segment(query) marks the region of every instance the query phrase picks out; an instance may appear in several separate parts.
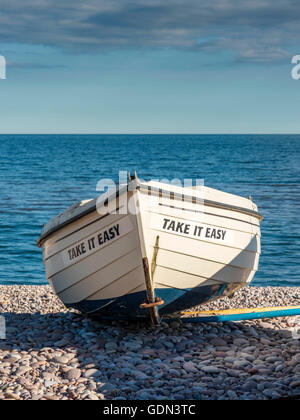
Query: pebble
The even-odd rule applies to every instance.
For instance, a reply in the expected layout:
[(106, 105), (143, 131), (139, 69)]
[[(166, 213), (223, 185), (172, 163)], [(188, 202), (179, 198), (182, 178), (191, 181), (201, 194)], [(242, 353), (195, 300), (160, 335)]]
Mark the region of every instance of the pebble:
[(22, 375), (25, 374), (30, 371), (32, 370), (32, 368), (28, 366), (22, 366), (24, 367), (20, 367), (16, 370), (16, 374), (18, 375)]
[(57, 356), (55, 357), (51, 360), (53, 363), (66, 364), (69, 362), (69, 358), (64, 356)]
[(228, 396), (230, 400), (234, 400), (238, 399), (237, 395), (234, 391), (230, 390), (227, 391), (227, 396)]
[(69, 380), (75, 380), (80, 378), (81, 374), (81, 370), (77, 368), (75, 368), (68, 370), (66, 373), (66, 378)]
[(141, 343), (133, 341), (131, 342), (125, 342), (124, 345), (125, 349), (129, 351), (136, 352), (142, 348), (142, 347)]
[(197, 373), (198, 371), (198, 370), (195, 366), (193, 362), (185, 362), (183, 365), (183, 369), (187, 371), (188, 372), (193, 372)]
[(140, 380), (144, 380), (149, 379), (149, 376), (142, 372), (141, 371), (133, 370), (131, 373), (134, 377)]
[(86, 378), (89, 378), (93, 376), (93, 377), (100, 376), (101, 374), (101, 372), (97, 369), (89, 369), (85, 371), (83, 376)]
[(59, 383), (57, 381), (49, 380), (45, 380), (44, 382), (44, 386), (48, 388), (49, 387), (51, 387)]
[(257, 388), (257, 383), (252, 380), (250, 380), (246, 382), (241, 386), (241, 389), (245, 391), (249, 391), (253, 390)]
[[(56, 297), (49, 286), (0, 286), (0, 296), (6, 303), (4, 309), (7, 327), (7, 338), (0, 341), (0, 399), (33, 400), (79, 399), (86, 400), (122, 400), (133, 399), (160, 400), (213, 399), (217, 400), (260, 399), (275, 399), (288, 395), (298, 395), (300, 391), (300, 361), (299, 340), (293, 339), (292, 332), (296, 321), (289, 318), (245, 321), (234, 323), (185, 324), (180, 320), (165, 322), (156, 328), (144, 323), (97, 321), (84, 317), (73, 310), (67, 310)], [(300, 305), (300, 288), (249, 287), (239, 290), (232, 299), (225, 298), (193, 309), (195, 310), (226, 309), (244, 307), (292, 305)]]
[(221, 338), (215, 337), (217, 338), (214, 338), (210, 340), (210, 344), (214, 345), (216, 347), (227, 347), (227, 342)]

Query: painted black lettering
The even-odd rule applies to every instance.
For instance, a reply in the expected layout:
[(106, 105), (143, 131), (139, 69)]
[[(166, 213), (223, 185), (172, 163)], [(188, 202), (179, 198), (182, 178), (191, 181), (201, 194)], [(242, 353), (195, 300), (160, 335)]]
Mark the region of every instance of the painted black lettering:
[(93, 250), (91, 249), (95, 248), (94, 237), (93, 237), (88, 240), (88, 244), (89, 250)]
[(170, 229), (174, 231), (175, 231), (175, 221), (171, 221), (167, 229), (170, 230)]
[(109, 237), (111, 241), (115, 236), (114, 227), (113, 227), (109, 229)]
[(110, 240), (109, 235), (107, 231), (104, 231), (104, 235), (103, 233), (104, 239), (104, 243)]
[(201, 234), (203, 227), (202, 226), (198, 226), (198, 235), (200, 238)]
[(208, 237), (206, 238), (210, 237), (210, 228), (206, 228), (206, 232), (205, 237)]
[(81, 255), (81, 248), (80, 250), (81, 246), (81, 243), (80, 245), (76, 245), (76, 255), (77, 257)]
[(77, 256), (74, 248), (72, 248), (72, 259), (76, 258), (76, 256)]
[(164, 219), (163, 229), (166, 229), (167, 223), (171, 220), (169, 219), (164, 218), (163, 221)]
[(179, 232), (180, 230), (180, 233), (183, 233), (183, 229), (184, 223), (182, 222), (177, 222), (176, 232)]
[(222, 240), (224, 240), (225, 239), (226, 231), (222, 231)]
[(99, 245), (102, 245), (103, 243), (103, 238), (101, 233), (99, 234), (98, 235), (98, 241)]
[(121, 235), (120, 234), (120, 230), (119, 229), (120, 227), (118, 223), (115, 227), (114, 225), (114, 228), (116, 232), (117, 236)]
[(186, 224), (184, 229), (184, 233), (187, 234), (189, 234), (190, 226), (190, 224)]

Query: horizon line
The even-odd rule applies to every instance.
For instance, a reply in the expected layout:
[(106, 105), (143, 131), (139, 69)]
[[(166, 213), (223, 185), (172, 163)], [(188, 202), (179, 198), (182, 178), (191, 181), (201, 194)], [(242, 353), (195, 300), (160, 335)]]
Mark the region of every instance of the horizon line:
[(300, 135), (300, 133), (288, 132), (251, 132), (247, 133), (247, 132), (232, 133), (224, 132), (225, 133), (218, 132), (214, 133), (210, 132), (184, 132), (180, 133), (164, 132), (159, 133), (143, 132), (119, 132), (113, 133), (115, 132), (83, 133), (75, 133), (64, 132), (60, 133), (0, 133), (0, 137), (5, 135), (9, 136), (36, 135), (58, 135), (56, 136), (65, 135), (81, 135), (85, 136), (92, 135), (147, 135)]

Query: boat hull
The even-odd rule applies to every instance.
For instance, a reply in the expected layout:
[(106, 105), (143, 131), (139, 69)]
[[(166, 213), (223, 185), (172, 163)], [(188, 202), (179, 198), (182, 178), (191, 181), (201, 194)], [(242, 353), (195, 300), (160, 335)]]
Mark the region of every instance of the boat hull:
[[(161, 192), (155, 190), (149, 201), (149, 184), (139, 185), (129, 193), (127, 189), (120, 192), (113, 208), (118, 211), (115, 215), (104, 201), (96, 206), (89, 204), (69, 209), (45, 228), (38, 245), (43, 247), (43, 256), (47, 278), (56, 294), (66, 306), (87, 314), (97, 314), (107, 319), (147, 319), (151, 316), (157, 318), (182, 311), (221, 297), (231, 295), (239, 288), (250, 283), (257, 269), (260, 252), (260, 229), (255, 205), (236, 196), (230, 196), (216, 190), (193, 191), (192, 196), (197, 199), (184, 201), (176, 197), (176, 188), (171, 190), (172, 199)], [(209, 193), (221, 202), (235, 198), (237, 204), (243, 205), (247, 204), (249, 211), (240, 212), (237, 205), (230, 207), (206, 204), (207, 199), (200, 200)], [(135, 212), (121, 211), (119, 210), (131, 200), (135, 203)], [(140, 307), (143, 302), (154, 303), (154, 307), (150, 310)], [(155, 301), (160, 298), (160, 306), (156, 306)], [(145, 272), (145, 259), (149, 268)]]

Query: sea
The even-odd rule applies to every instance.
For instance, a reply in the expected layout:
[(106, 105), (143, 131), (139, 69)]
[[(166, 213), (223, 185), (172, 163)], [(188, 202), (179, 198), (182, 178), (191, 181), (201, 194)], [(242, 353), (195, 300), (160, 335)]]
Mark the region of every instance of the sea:
[(251, 195), (264, 217), (261, 225), (262, 233), (262, 253), (258, 270), (251, 284), (257, 286), (300, 286), (300, 135), (123, 135), (0, 135), (0, 284), (15, 284), (40, 285), (46, 283), (41, 250), (35, 245), (43, 224), (75, 202), (99, 196), (96, 187), (99, 180), (109, 178), (118, 181), (119, 171), (137, 171), (139, 177), (145, 180), (156, 179), (203, 179), (206, 186), (247, 197)]

